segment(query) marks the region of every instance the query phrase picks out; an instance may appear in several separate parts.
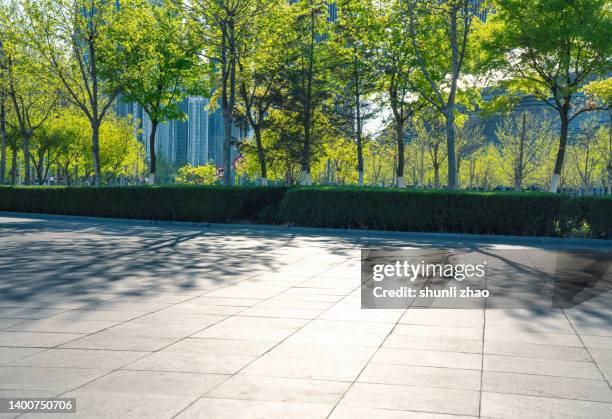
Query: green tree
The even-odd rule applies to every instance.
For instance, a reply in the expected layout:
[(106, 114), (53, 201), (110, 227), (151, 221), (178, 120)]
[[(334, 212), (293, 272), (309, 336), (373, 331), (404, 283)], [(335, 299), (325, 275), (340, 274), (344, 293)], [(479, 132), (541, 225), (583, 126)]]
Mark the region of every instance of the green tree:
[(5, 108), (3, 122), (20, 134), (24, 158), (24, 184), (31, 184), (30, 155), (32, 137), (54, 111), (58, 102), (60, 92), (55, 81), (45, 71), (35, 51), (25, 43), (22, 10), (17, 3), (10, 1), (0, 11), (0, 21), (4, 30), (0, 36), (0, 41), (2, 45), (2, 79), (0, 83), (0, 96), (9, 103), (8, 116)]
[(100, 160), (100, 127), (119, 91), (115, 84), (111, 83), (108, 76), (114, 73), (103, 58), (111, 51), (116, 51), (117, 46), (112, 37), (112, 23), (119, 13), (115, 2), (104, 0), (24, 0), (23, 5), (26, 12), (28, 29), (27, 34), (28, 41), (34, 46), (42, 60), (46, 63), (46, 70), (59, 79), (66, 91), (65, 98), (79, 109), (88, 119), (91, 129), (91, 149), (95, 184), (99, 185), (101, 181)]
[(499, 0), (484, 44), (496, 70), (502, 70), (508, 77), (506, 84), (512, 89), (534, 95), (558, 112), (560, 120), (559, 142), (550, 190), (556, 192), (560, 181), (568, 138), (569, 125), (578, 115), (598, 108), (586, 103), (576, 94), (590, 78), (610, 71), (612, 46), (612, 12), (608, 0)]
[(581, 130), (575, 137), (569, 146), (571, 159), (575, 170), (575, 178), (580, 180), (580, 187), (584, 189), (585, 194), (591, 195), (598, 178), (603, 179), (607, 162), (608, 152), (607, 147), (608, 143), (607, 134), (605, 127), (599, 126), (592, 119), (588, 119), (581, 124)]
[(221, 70), (217, 74), (219, 81), (220, 89), (214, 97), (213, 103), (220, 97), (224, 128), (223, 153), (224, 183), (228, 186), (232, 181), (232, 170), (231, 153), (233, 121), (235, 114), (237, 87), (237, 80), (236, 76), (242, 43), (253, 41), (254, 22), (256, 17), (265, 12), (279, 2), (275, 0), (194, 0), (180, 2), (198, 28), (208, 47), (207, 54), (213, 65)]
[(352, 138), (356, 146), (357, 158), (356, 168), (360, 185), (364, 185), (364, 125), (376, 115), (376, 110), (371, 99), (376, 90), (378, 82), (377, 78), (379, 74), (376, 70), (375, 54), (376, 36), (381, 32), (377, 26), (381, 22), (377, 18), (378, 12), (372, 0), (341, 0), (336, 3), (338, 12), (334, 40), (339, 43), (341, 63), (339, 67), (340, 87), (336, 95), (333, 115), (335, 123), (341, 133)]
[[(239, 99), (236, 109), (238, 116), (247, 121), (252, 130), (255, 143), (256, 158), (259, 164), (259, 172), (260, 184), (267, 185), (268, 179), (268, 168), (263, 138), (263, 131), (269, 128), (272, 123), (273, 88), (282, 81), (279, 77), (279, 73), (282, 63), (284, 51), (279, 47), (285, 34), (285, 28), (289, 21), (284, 8), (279, 6), (254, 17), (254, 34), (251, 42), (242, 43), (238, 61), (239, 71), (237, 76), (239, 85)], [(246, 141), (241, 146), (241, 151), (250, 147), (250, 142)]]
[(584, 86), (584, 91), (588, 97), (594, 99), (599, 102), (600, 107), (607, 109), (609, 121), (608, 122), (608, 143), (607, 148), (608, 152), (607, 173), (607, 178), (608, 194), (612, 194), (612, 78), (608, 77), (607, 79), (593, 81)]
[(104, 51), (105, 59), (116, 72), (111, 79), (122, 93), (121, 99), (128, 102), (136, 102), (145, 110), (151, 122), (151, 131), (149, 135), (149, 184), (155, 184), (156, 162), (155, 142), (158, 125), (173, 119), (182, 119), (187, 116), (180, 109), (180, 103), (190, 94), (204, 93), (201, 76), (203, 69), (199, 61), (199, 54), (202, 50), (200, 39), (186, 22), (180, 9), (171, 4), (159, 4), (146, 0), (126, 0), (121, 2), (122, 13), (113, 21), (111, 36), (119, 46), (116, 50)]
[(509, 178), (517, 191), (521, 190), (525, 181), (530, 179), (542, 164), (547, 155), (547, 151), (552, 140), (552, 122), (547, 115), (537, 116), (524, 112), (519, 115), (506, 117), (497, 128), (496, 135), (500, 145), (499, 151), (503, 160), (510, 168)]
[(478, 15), (486, 7), (487, 2), (467, 0), (404, 0), (406, 4), (409, 35), (420, 76), (413, 84), (420, 96), (436, 108), (445, 118), (446, 136), (448, 155), (448, 187), (454, 190), (457, 186), (457, 164), (455, 131), (456, 105), (460, 78), (465, 71), (465, 64), (474, 48), (471, 40), (475, 21)]
[(282, 82), (276, 86), (273, 92), (276, 107), (284, 110), (301, 129), (301, 134), (297, 139), (300, 143), (300, 155), (301, 165), (300, 184), (311, 185), (311, 163), (317, 147), (320, 147), (324, 134), (322, 121), (326, 118), (325, 105), (329, 105), (335, 90), (332, 84), (332, 73), (338, 64), (337, 55), (330, 39), (332, 35), (332, 26), (328, 19), (328, 2), (321, 0), (307, 0), (283, 6), (290, 19), (283, 42), (277, 47), (285, 52), (278, 75)]
[(413, 87), (412, 79), (415, 75), (416, 68), (415, 57), (409, 43), (409, 31), (404, 22), (406, 15), (404, 10), (399, 2), (393, 0), (387, 3), (383, 3), (379, 23), (380, 31), (376, 37), (376, 60), (380, 74), (378, 79), (379, 83), (378, 87), (382, 94), (383, 99), (391, 110), (391, 117), (396, 149), (396, 185), (401, 188), (405, 187), (404, 177), (406, 134), (410, 123), (416, 112), (424, 107), (425, 103), (416, 96)]

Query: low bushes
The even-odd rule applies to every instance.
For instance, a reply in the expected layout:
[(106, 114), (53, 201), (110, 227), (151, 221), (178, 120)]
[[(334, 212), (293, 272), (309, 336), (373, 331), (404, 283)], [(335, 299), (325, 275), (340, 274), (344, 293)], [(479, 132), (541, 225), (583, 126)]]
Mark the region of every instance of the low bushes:
[(285, 188), (281, 187), (151, 186), (133, 187), (92, 188), (36, 187), (0, 187), (0, 210), (57, 214), (162, 220), (217, 222), (246, 221), (265, 223), (289, 222), (301, 226), (371, 229), (384, 230), (542, 236), (586, 235), (597, 238), (612, 238), (612, 199), (608, 197), (573, 198), (558, 194), (536, 193), (496, 193), (405, 190), (377, 188), (331, 187)]
[(515, 193), (428, 191), (386, 189), (334, 188), (298, 188), (288, 190), (281, 207), (285, 219), (296, 224), (306, 226), (371, 229), (385, 230), (543, 236), (565, 235), (578, 233), (600, 238), (612, 238), (612, 199), (605, 197), (573, 198), (559, 194), (537, 193)]
[(271, 213), (278, 212), (278, 208), (285, 191), (282, 187), (263, 188), (259, 187), (248, 187), (242, 188), (210, 186), (162, 186), (158, 187), (138, 186), (136, 187), (103, 187), (99, 188), (81, 187), (0, 187), (0, 210), (104, 217), (209, 222), (226, 222), (239, 219), (245, 219), (261, 222), (269, 222)]

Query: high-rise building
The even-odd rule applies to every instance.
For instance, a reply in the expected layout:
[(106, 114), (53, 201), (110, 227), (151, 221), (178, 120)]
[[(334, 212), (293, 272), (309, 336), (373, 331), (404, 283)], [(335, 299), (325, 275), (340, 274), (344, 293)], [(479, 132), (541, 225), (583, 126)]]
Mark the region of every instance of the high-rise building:
[[(159, 124), (156, 133), (156, 155), (169, 163), (181, 166), (187, 164), (196, 166), (212, 163), (218, 166), (222, 166), (223, 152), (223, 121), (220, 109), (209, 110), (209, 99), (201, 97), (189, 97), (180, 103), (180, 109), (185, 115), (185, 120), (172, 120)], [(121, 117), (131, 117), (140, 133), (139, 137), (145, 146), (148, 156), (149, 152), (148, 138), (151, 132), (151, 121), (146, 113), (139, 104), (117, 101), (116, 112)], [(233, 128), (233, 137), (242, 136), (238, 129)], [(237, 154), (237, 150), (232, 146), (232, 159)]]

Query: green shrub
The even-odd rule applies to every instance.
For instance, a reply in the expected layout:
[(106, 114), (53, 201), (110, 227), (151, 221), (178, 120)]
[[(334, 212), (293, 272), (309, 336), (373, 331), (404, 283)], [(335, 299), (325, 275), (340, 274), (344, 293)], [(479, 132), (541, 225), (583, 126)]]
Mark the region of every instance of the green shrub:
[(595, 238), (612, 238), (612, 198), (608, 197), (584, 197), (579, 199), (574, 211), (579, 212), (581, 218), (580, 222), (584, 223), (589, 232), (589, 236)]
[(265, 221), (270, 207), (277, 209), (284, 194), (284, 188), (279, 187), (264, 188), (260, 187), (184, 186), (137, 186), (133, 187), (104, 187), (100, 188), (80, 187), (0, 187), (0, 210), (104, 217), (209, 222), (225, 222), (242, 219), (257, 221)]
[(384, 230), (539, 236), (566, 235), (577, 226), (585, 223), (590, 226), (590, 235), (594, 237), (612, 237), (612, 199), (604, 197), (599, 198), (579, 199), (558, 194), (538, 193), (492, 193), (384, 189), (319, 187), (315, 188), (297, 188), (288, 190), (282, 204), (282, 213), (285, 220), (302, 226), (373, 229)]
[(574, 198), (558, 194), (542, 193), (431, 191), (346, 187), (311, 187), (301, 188), (265, 187), (181, 186), (143, 187), (0, 187), (0, 211), (10, 211), (156, 220), (211, 222), (249, 221), (263, 223), (288, 222), (303, 226), (408, 231), (539, 236), (563, 236), (579, 234), (597, 238), (612, 238), (612, 197), (594, 197)]

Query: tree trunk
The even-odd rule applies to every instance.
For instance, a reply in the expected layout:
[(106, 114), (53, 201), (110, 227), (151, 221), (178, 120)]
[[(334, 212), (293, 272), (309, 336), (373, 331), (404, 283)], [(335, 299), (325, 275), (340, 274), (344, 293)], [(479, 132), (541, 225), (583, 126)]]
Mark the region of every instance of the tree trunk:
[(267, 186), (267, 170), (265, 158), (265, 154), (262, 141), (261, 134), (261, 129), (258, 125), (257, 127), (253, 127), (254, 129), (254, 133), (256, 142), (259, 164), (260, 164), (260, 168), (261, 186)]
[(16, 146), (12, 148), (12, 164), (11, 169), (12, 167), (11, 174), (11, 184), (14, 185), (16, 184), (18, 166), (17, 168), (17, 157), (18, 151)]
[(550, 192), (556, 193), (558, 189), (564, 160), (568, 136), (569, 124), (569, 103), (567, 100), (559, 111), (561, 121), (559, 145), (554, 168), (553, 176), (551, 182)]
[(0, 184), (3, 184), (5, 179), (6, 165), (6, 154), (7, 144), (6, 119), (6, 113), (4, 99), (0, 100), (0, 134), (1, 138), (0, 157)]
[(231, 149), (231, 145), (232, 121), (235, 104), (236, 84), (236, 69), (237, 59), (236, 54), (235, 31), (234, 22), (232, 18), (228, 23), (229, 27), (229, 50), (230, 54), (229, 61), (229, 71), (230, 69), (229, 80), (228, 105), (225, 113), (224, 124), (224, 143), (223, 147), (224, 155), (224, 181), (225, 185), (231, 185), (233, 180), (232, 174)]
[(28, 130), (23, 133), (23, 142), (24, 164), (24, 185), (31, 185), (31, 179), (30, 156), (30, 144), (31, 134)]
[(439, 189), (440, 187), (440, 181), (439, 170), (440, 166), (438, 162), (433, 165), (434, 169), (434, 185), (435, 189)]
[(452, 106), (447, 108), (445, 113), (448, 157), (448, 189), (457, 189), (457, 169), (455, 149), (455, 128), (454, 121), (455, 123), (454, 106)]
[(95, 122), (91, 124), (92, 132), (92, 150), (94, 170), (94, 183), (96, 187), (100, 186), (101, 182), (101, 175), (99, 155), (99, 130), (100, 126), (99, 122)]
[(609, 120), (610, 118), (609, 127), (609, 158), (607, 167), (608, 183), (608, 195), (612, 195), (612, 109), (610, 109), (609, 112)]
[(39, 185), (43, 185), (45, 180), (44, 171), (44, 155), (45, 151), (43, 150), (39, 150), (38, 155), (38, 160), (39, 161), (35, 162), (35, 167), (37, 179)]
[(396, 182), (398, 188), (405, 188), (404, 173), (405, 158), (404, 141), (404, 130), (402, 124), (396, 122), (396, 137), (397, 151), (398, 153), (396, 173), (397, 178)]
[(312, 181), (310, 175), (310, 133), (311, 135), (310, 126), (310, 118), (306, 117), (307, 121), (304, 122), (304, 139), (302, 159), (301, 166), (301, 170), (300, 185), (311, 185)]
[(156, 134), (159, 122), (159, 121), (155, 120), (151, 120), (152, 126), (151, 132), (149, 138), (150, 167), (148, 181), (148, 185), (155, 185), (156, 163), (156, 152), (155, 148)]
[(355, 44), (353, 48), (353, 61), (355, 93), (355, 128), (357, 151), (357, 166), (359, 185), (363, 187), (364, 181), (364, 169), (363, 156), (362, 133), (361, 100), (361, 94), (359, 80), (357, 45)]
[(357, 168), (359, 181), (359, 185), (362, 186), (364, 185), (364, 168), (363, 153), (362, 138), (361, 127), (361, 123), (358, 118), (357, 123), (358, 127), (357, 128), (356, 138), (357, 144)]
[(425, 151), (423, 142), (422, 144), (421, 142), (420, 153), (420, 157), (419, 178), (419, 184), (420, 188), (424, 188), (424, 155)]
[(313, 114), (311, 109), (312, 93), (312, 83), (313, 79), (315, 38), (316, 37), (315, 28), (315, 23), (316, 11), (312, 10), (310, 14), (310, 34), (308, 54), (308, 69), (306, 75), (305, 95), (303, 120), (304, 136), (303, 152), (302, 159), (300, 185), (310, 185), (312, 182), (310, 174), (310, 153), (312, 129), (312, 120)]
[(526, 135), (526, 113), (523, 113), (522, 118), (522, 124), (519, 148), (518, 162), (517, 162), (515, 170), (515, 190), (519, 192), (522, 188), (523, 175), (524, 165), (524, 147)]

